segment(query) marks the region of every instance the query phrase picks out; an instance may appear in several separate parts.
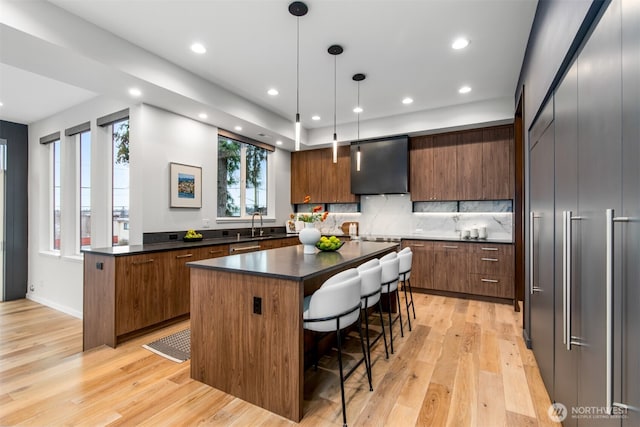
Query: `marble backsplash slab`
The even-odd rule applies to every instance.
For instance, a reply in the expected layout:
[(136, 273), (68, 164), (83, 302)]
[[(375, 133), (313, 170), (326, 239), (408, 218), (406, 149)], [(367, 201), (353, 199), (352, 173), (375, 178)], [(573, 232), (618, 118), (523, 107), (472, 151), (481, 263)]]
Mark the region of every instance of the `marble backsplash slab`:
[(493, 212), (489, 213), (475, 212), (424, 212), (416, 213), (412, 212), (412, 204), (409, 195), (376, 195), (376, 196), (361, 196), (361, 213), (332, 213), (328, 216), (326, 221), (318, 225), (322, 232), (328, 234), (338, 234), (342, 232), (340, 227), (344, 222), (355, 221), (360, 222), (360, 236), (404, 236), (413, 235), (431, 238), (438, 237), (459, 238), (461, 230), (483, 227), (487, 228), (488, 238), (512, 240), (513, 230), (513, 212)]

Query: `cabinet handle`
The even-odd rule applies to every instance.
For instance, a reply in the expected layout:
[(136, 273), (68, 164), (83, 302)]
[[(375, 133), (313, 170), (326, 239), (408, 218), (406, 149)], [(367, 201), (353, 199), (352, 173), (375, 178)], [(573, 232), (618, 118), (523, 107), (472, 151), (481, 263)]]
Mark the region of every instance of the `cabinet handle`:
[(457, 246), (444, 245), (441, 247), (448, 249), (456, 249), (459, 247)]
[(495, 258), (481, 258), (482, 261), (485, 261), (498, 262), (499, 260)]
[(614, 217), (614, 209), (607, 209), (606, 212), (606, 401), (605, 406), (608, 414), (613, 416), (613, 407), (629, 408), (627, 405), (613, 401), (614, 388), (613, 379), (614, 368), (613, 361), (613, 341), (614, 331), (613, 306), (614, 302), (613, 297), (614, 275), (614, 222), (627, 222), (632, 219), (628, 217)]
[(233, 252), (240, 251), (259, 250), (260, 248), (259, 244), (254, 246), (250, 246), (238, 248), (232, 248), (231, 251)]
[(210, 249), (209, 254), (214, 254), (223, 253), (226, 251), (222, 250), (217, 250), (213, 251), (211, 250)]
[(536, 218), (540, 218), (540, 216), (536, 216), (534, 212), (531, 210), (529, 221), (530, 225), (529, 229), (530, 229), (530, 260), (530, 294), (532, 295), (536, 292), (542, 292), (542, 288), (535, 286), (535, 276), (534, 272), (535, 260), (534, 254), (535, 250), (534, 237), (535, 239), (535, 232), (534, 234), (535, 227), (534, 223)]
[(422, 244), (411, 244), (408, 246), (417, 247), (423, 247), (426, 245)]
[(181, 255), (176, 255), (176, 259), (188, 258), (193, 256), (193, 254), (185, 254)]
[(490, 251), (498, 251), (498, 248), (484, 247), (482, 247), (481, 250)]
[(134, 265), (140, 265), (154, 262), (154, 259), (150, 259), (142, 261), (138, 261), (131, 263)]
[(490, 279), (486, 279), (482, 278), (481, 280), (482, 282), (493, 283), (499, 283), (499, 281), (498, 280)]

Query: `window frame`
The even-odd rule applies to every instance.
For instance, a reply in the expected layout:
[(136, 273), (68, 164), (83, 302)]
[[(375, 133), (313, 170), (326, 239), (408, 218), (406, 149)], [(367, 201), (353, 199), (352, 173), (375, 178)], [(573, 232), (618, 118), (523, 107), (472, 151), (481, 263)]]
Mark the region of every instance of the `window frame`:
[[(50, 228), (48, 249), (53, 252), (60, 253), (62, 246), (62, 212), (63, 208), (62, 203), (62, 146), (61, 139), (59, 138), (50, 142), (51, 150), (50, 149), (51, 185), (50, 192), (51, 202), (49, 212), (50, 224)], [(58, 198), (59, 208), (59, 212), (58, 221), (56, 222), (56, 188), (59, 192)], [(59, 228), (58, 239), (58, 246), (56, 249), (56, 223)], [(56, 168), (56, 147), (58, 154), (58, 168)], [(58, 173), (58, 184), (56, 187), (56, 170)]]
[[(83, 180), (82, 182), (83, 170), (82, 158), (83, 152), (82, 146), (83, 140), (83, 135), (89, 134), (89, 151), (88, 155), (89, 165), (89, 188), (89, 228), (91, 224), (92, 205), (91, 188), (91, 179), (92, 159), (91, 155), (93, 142), (93, 137), (91, 129), (77, 133), (76, 136), (76, 144), (77, 150), (76, 161), (78, 166), (77, 169), (77, 176), (76, 187), (78, 192), (76, 212), (77, 212), (76, 227), (78, 234), (76, 241), (76, 254), (82, 254), (82, 249), (89, 249), (92, 245), (84, 246), (82, 244), (83, 235), (82, 230), (82, 219), (83, 197)], [(91, 240), (91, 231), (88, 236)]]
[[(115, 223), (114, 216), (116, 187), (115, 186), (115, 173), (116, 161), (115, 142), (116, 128), (125, 121), (130, 125), (130, 119), (128, 115), (125, 117), (119, 118), (109, 124), (109, 128), (111, 137), (111, 210), (108, 216), (111, 218), (110, 225), (110, 247), (125, 246), (114, 243), (115, 231), (114, 227)], [(131, 195), (130, 176), (130, 161), (127, 167), (129, 170), (128, 193), (128, 210), (130, 210)]]
[[(265, 151), (266, 155), (265, 160), (266, 166), (265, 177), (266, 181), (264, 185), (265, 191), (265, 203), (266, 213), (263, 218), (274, 218), (275, 205), (272, 201), (271, 193), (273, 188), (273, 182), (274, 176), (272, 172), (273, 166), (273, 148), (269, 149), (265, 144), (254, 144), (250, 142), (245, 138), (235, 138), (234, 135), (228, 132), (220, 132), (218, 136), (216, 143), (217, 160), (219, 160), (220, 146), (221, 139), (230, 140), (240, 145), (240, 175), (239, 179), (240, 199), (240, 216), (220, 216), (218, 210), (218, 195), (216, 195), (216, 222), (244, 222), (252, 220), (252, 215), (247, 214), (247, 185), (247, 152), (250, 145)], [(217, 176), (216, 181), (216, 192), (218, 188)]]

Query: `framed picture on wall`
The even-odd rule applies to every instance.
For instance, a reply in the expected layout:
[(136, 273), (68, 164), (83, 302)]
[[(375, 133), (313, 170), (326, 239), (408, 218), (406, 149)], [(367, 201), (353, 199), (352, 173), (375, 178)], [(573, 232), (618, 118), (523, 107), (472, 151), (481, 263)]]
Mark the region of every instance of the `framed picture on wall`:
[(202, 204), (201, 196), (202, 194), (202, 172), (200, 167), (176, 163), (170, 163), (170, 207), (185, 208), (201, 208)]

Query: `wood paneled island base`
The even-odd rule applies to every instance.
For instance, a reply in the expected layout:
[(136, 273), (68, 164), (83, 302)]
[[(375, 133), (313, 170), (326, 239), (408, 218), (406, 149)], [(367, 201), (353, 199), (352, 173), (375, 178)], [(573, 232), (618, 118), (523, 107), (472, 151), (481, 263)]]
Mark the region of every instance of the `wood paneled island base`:
[(304, 348), (302, 318), (304, 296), (313, 292), (327, 278), (336, 273), (397, 249), (397, 244), (373, 242), (346, 242), (339, 252), (303, 255), (301, 246), (281, 248), (190, 263), (191, 275), (191, 378), (197, 380), (297, 422), (303, 417), (303, 388)]

